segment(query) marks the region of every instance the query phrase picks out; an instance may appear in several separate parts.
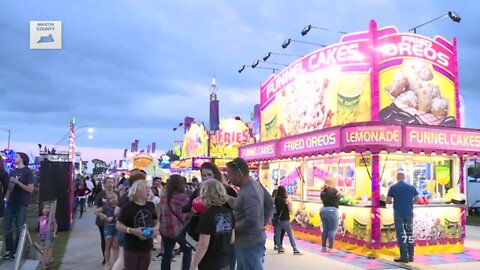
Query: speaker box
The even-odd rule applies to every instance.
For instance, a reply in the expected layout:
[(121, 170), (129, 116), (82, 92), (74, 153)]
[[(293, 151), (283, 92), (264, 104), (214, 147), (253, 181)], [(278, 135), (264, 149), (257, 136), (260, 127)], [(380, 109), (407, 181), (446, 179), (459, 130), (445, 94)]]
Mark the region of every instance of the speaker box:
[(73, 198), (72, 189), (73, 191), (72, 175), (73, 171), (71, 162), (53, 162), (46, 159), (40, 163), (40, 174), (39, 197), (39, 201), (40, 205), (44, 201), (52, 201), (57, 200), (56, 216), (55, 215), (58, 226), (58, 230), (69, 230), (72, 222), (72, 206)]

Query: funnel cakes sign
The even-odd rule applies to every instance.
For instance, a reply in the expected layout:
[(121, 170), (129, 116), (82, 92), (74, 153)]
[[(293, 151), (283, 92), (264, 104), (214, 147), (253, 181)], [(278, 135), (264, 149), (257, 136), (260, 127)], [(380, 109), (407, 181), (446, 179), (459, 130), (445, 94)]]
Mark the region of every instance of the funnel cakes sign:
[(277, 153), (277, 144), (276, 140), (271, 142), (266, 142), (248, 146), (240, 147), (239, 152), (239, 156), (243, 158), (247, 161), (252, 160), (267, 159), (271, 159), (276, 157)]
[(452, 150), (475, 151), (480, 152), (480, 134), (474, 131), (442, 129), (434, 128), (411, 127), (407, 126), (405, 129), (406, 138), (405, 147), (409, 147), (423, 149), (443, 149)]

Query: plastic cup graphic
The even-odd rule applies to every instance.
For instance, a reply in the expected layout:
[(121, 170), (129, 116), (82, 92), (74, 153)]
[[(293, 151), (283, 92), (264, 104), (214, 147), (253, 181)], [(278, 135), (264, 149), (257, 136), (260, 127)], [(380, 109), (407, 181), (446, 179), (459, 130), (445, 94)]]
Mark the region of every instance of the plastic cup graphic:
[(355, 121), (358, 114), (358, 110), (360, 102), (360, 98), (362, 94), (364, 89), (365, 79), (365, 75), (350, 75), (348, 76), (344, 76), (339, 79), (337, 90), (337, 109), (338, 121), (341, 123), (350, 123)]

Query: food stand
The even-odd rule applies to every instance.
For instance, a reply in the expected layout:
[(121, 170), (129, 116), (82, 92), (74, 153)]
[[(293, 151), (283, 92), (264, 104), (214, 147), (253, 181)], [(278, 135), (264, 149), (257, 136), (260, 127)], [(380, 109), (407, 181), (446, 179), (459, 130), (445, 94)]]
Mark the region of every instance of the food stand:
[(234, 118), (221, 119), (218, 130), (214, 132), (210, 132), (201, 124), (193, 122), (190, 127), (186, 132), (184, 136), (180, 161), (174, 162), (171, 166), (172, 171), (178, 172), (189, 179), (193, 177), (200, 178), (200, 169), (202, 164), (206, 162), (213, 162), (222, 170), (226, 170), (226, 163), (238, 156), (238, 147), (242, 145), (246, 145), (254, 142), (254, 138), (251, 133), (251, 129), (241, 120)]
[(319, 196), (321, 188), (328, 179), (334, 180), (344, 197), (340, 210), (340, 220), (336, 238), (336, 248), (367, 256), (398, 255), (392, 207), (382, 205), (389, 187), (396, 182), (396, 169), (404, 168), (407, 182), (416, 186), (423, 203), (414, 207), (414, 231), (416, 254), (455, 253), (462, 252), (465, 235), (465, 205), (449, 204), (453, 196), (464, 192), (463, 168), (466, 158), (480, 154), (480, 130), (459, 128), (460, 122), (456, 41), (452, 43), (438, 36), (433, 39), (412, 33), (399, 33), (395, 27), (377, 28), (375, 21), (371, 21), (369, 31), (343, 35), (341, 42), (315, 51), (297, 60), (277, 75), (270, 76), (260, 89), (261, 131), (261, 143), (241, 147), (238, 155), (259, 166), (260, 181), (271, 190), (282, 184), (293, 199), (292, 227), (297, 238), (321, 243), (321, 226), (319, 211), (322, 206)]

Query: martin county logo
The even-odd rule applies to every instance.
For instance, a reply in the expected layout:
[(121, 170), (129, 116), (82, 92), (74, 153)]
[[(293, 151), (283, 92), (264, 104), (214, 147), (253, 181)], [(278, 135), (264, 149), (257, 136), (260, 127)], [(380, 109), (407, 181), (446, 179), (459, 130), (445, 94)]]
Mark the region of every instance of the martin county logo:
[(30, 21), (30, 49), (62, 49), (62, 21)]
[(53, 42), (55, 41), (52, 35), (52, 34), (47, 35), (49, 36), (41, 36), (39, 41), (36, 43), (44, 43)]

